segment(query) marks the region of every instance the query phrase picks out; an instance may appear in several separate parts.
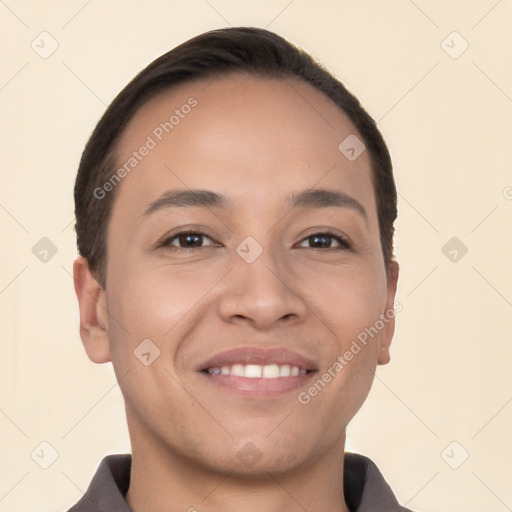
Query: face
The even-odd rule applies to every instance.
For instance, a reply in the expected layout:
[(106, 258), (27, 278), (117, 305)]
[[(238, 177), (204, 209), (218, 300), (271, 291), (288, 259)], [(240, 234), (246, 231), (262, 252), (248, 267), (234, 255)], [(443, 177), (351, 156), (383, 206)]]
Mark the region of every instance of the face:
[[(161, 94), (146, 103), (130, 122), (118, 147), (120, 178), (107, 235), (107, 281), (105, 290), (97, 289), (98, 328), (94, 337), (81, 333), (90, 355), (96, 361), (112, 360), (124, 396), (133, 448), (154, 446), (182, 459), (211, 468), (249, 473), (283, 471), (317, 461), (343, 450), (345, 428), (368, 394), (377, 362), (386, 363), (394, 325), (392, 312), (397, 276), (395, 264), (387, 275), (382, 255), (369, 155), (364, 150), (355, 160), (347, 158), (338, 147), (347, 136), (358, 134), (346, 116), (320, 93), (304, 83), (234, 76), (207, 82), (188, 83)], [(362, 341), (371, 326), (378, 332)]]

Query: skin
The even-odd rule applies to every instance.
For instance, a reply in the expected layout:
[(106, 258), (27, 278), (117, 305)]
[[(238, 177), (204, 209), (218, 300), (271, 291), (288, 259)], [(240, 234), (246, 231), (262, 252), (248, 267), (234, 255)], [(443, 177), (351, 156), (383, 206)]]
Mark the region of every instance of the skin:
[[(348, 349), (355, 337), (393, 307), (399, 268), (395, 261), (386, 273), (380, 242), (375, 196), (371, 180), (370, 160), (366, 150), (352, 163), (337, 149), (342, 139), (357, 132), (344, 113), (314, 88), (302, 83), (235, 75), (210, 82), (187, 83), (158, 95), (144, 105), (129, 124), (118, 147), (119, 162), (124, 162), (171, 113), (193, 96), (199, 104), (119, 184), (107, 235), (107, 281), (103, 289), (81, 256), (74, 263), (75, 288), (79, 302), (81, 337), (89, 358), (96, 363), (112, 361), (125, 401), (133, 458), (131, 481), (126, 500), (134, 512), (164, 510), (236, 511), (320, 510), (347, 511), (341, 483), (346, 426), (366, 399), (377, 364), (387, 364), (394, 327), (393, 319), (305, 406), (296, 399)], [(315, 362), (317, 376), (298, 389), (275, 396), (249, 398), (216, 385), (196, 365), (226, 349), (245, 347), (286, 347)], [(229, 196), (230, 208), (174, 207), (143, 215), (148, 206), (166, 190), (204, 189)], [(285, 197), (310, 188), (340, 191), (357, 200), (366, 210), (366, 219), (352, 207), (287, 207)], [(176, 238), (163, 247), (158, 243), (189, 227), (208, 235), (191, 248), (182, 248)], [(161, 355), (147, 367), (133, 353), (142, 340), (150, 338)], [(264, 250), (254, 262), (248, 264), (235, 250), (250, 235)], [(350, 249), (329, 237), (319, 244), (308, 236), (328, 231), (350, 238)], [(239, 456), (244, 446), (260, 457), (254, 464), (245, 463)]]

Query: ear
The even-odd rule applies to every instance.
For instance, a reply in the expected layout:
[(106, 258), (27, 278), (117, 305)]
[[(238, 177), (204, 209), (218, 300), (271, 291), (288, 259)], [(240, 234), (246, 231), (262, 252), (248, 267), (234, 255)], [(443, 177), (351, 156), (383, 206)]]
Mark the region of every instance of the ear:
[(80, 336), (88, 357), (95, 363), (104, 363), (110, 361), (110, 355), (108, 339), (108, 314), (106, 300), (106, 293), (96, 279), (89, 267), (87, 260), (80, 255), (74, 260), (73, 269), (74, 286), (79, 305), (80, 317)]
[(378, 364), (387, 364), (390, 360), (389, 350), (394, 333), (395, 327), (395, 313), (400, 311), (394, 309), (394, 302), (397, 288), (397, 284), (399, 272), (399, 264), (394, 260), (390, 262), (389, 269), (387, 273), (387, 289), (386, 308), (384, 314), (387, 320), (381, 332), (380, 341), (380, 348), (378, 358)]

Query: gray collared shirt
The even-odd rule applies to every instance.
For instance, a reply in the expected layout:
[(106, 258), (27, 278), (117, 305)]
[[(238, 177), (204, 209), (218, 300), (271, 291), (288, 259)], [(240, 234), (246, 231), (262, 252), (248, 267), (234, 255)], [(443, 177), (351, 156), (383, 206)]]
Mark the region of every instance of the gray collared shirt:
[[(369, 458), (353, 453), (345, 453), (344, 462), (344, 489), (345, 499), (351, 512), (411, 512), (410, 510), (400, 506), (393, 493), (377, 467)], [(101, 462), (87, 490), (83, 496), (68, 512), (132, 512), (125, 499), (130, 484), (131, 454), (106, 456)]]

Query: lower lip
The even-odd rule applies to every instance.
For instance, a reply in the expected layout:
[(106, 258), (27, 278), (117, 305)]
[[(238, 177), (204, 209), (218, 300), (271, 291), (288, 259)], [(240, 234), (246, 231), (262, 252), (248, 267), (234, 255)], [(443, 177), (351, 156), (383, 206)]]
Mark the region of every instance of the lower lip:
[(307, 385), (307, 383), (313, 376), (317, 372), (311, 371), (304, 375), (291, 377), (267, 378), (249, 378), (231, 375), (211, 374), (204, 372), (200, 373), (212, 383), (234, 393), (241, 395), (246, 398), (262, 399), (269, 398), (273, 398), (293, 391)]

